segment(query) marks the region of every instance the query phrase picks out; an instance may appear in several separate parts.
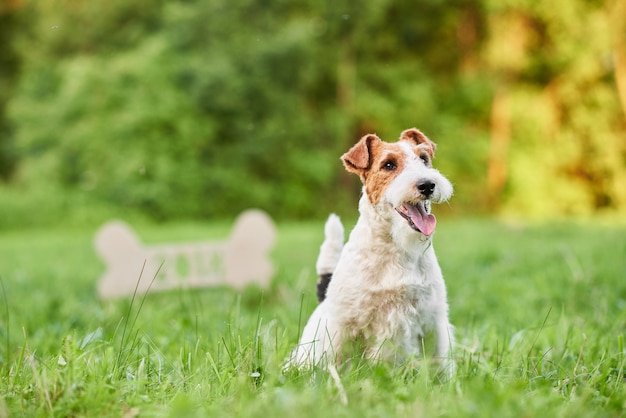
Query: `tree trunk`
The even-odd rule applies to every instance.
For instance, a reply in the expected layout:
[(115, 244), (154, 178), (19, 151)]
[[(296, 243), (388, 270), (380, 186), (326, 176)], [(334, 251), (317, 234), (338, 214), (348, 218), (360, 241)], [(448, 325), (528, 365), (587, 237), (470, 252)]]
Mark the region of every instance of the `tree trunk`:
[(626, 0), (616, 0), (611, 14), (613, 31), (612, 35), (613, 39), (613, 53), (614, 69), (617, 89), (623, 111), (626, 117)]
[(507, 180), (508, 174), (507, 158), (510, 139), (510, 118), (508, 98), (508, 94), (505, 88), (502, 87), (497, 90), (493, 100), (491, 111), (491, 138), (487, 177), (488, 204), (492, 210), (498, 206), (501, 195)]

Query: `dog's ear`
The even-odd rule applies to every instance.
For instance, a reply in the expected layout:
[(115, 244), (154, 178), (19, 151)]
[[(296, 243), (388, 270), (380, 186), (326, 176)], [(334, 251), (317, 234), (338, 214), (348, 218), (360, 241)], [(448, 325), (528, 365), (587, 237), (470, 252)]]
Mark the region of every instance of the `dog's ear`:
[(427, 152), (433, 159), (436, 148), (436, 144), (426, 137), (422, 132), (415, 128), (404, 130), (400, 136), (400, 140), (404, 140), (413, 142), (420, 148)]
[(347, 170), (361, 176), (369, 169), (372, 163), (372, 150), (375, 145), (376, 144), (381, 142), (380, 138), (373, 134), (369, 134), (362, 137), (357, 144), (354, 145), (349, 151), (344, 154), (341, 158), (346, 169)]

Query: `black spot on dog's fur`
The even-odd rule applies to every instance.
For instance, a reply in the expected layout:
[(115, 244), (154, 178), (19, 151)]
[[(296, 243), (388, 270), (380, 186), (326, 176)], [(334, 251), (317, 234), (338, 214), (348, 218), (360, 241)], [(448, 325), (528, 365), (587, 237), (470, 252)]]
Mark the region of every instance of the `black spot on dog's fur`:
[(327, 289), (332, 277), (332, 273), (327, 273), (329, 274), (324, 274), (320, 275), (320, 278), (317, 284), (317, 297), (319, 302), (321, 303), (325, 298)]

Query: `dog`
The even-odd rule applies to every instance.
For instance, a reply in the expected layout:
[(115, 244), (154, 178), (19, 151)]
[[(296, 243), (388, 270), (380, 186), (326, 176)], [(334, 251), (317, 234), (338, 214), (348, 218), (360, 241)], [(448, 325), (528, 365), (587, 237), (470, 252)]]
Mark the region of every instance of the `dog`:
[(325, 237), (315, 266), (320, 279), (317, 288), (319, 303), (304, 328), (299, 342), (286, 366), (298, 368), (337, 364), (343, 361), (350, 346), (359, 345), (365, 358), (397, 364), (427, 354), (429, 347), (441, 370), (451, 376), (455, 366), (451, 356), (454, 340), (443, 276), (432, 245), (432, 238), (436, 225), (436, 217), (430, 213), (431, 203), (443, 203), (453, 195), (453, 185), (432, 164), (437, 145), (416, 128), (404, 130), (396, 143), (383, 142), (376, 134), (364, 135), (341, 159), (347, 171), (359, 175), (363, 185), (359, 206), (359, 218), (344, 246), (344, 228), (338, 216), (331, 214), (325, 225)]

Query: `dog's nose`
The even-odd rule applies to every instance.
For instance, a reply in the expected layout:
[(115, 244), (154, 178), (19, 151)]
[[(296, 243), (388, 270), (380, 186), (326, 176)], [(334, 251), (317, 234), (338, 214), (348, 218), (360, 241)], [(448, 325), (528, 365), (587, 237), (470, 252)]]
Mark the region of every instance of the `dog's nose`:
[(417, 187), (420, 193), (426, 197), (430, 197), (433, 193), (435, 188), (435, 183), (430, 180), (423, 180), (418, 183)]

